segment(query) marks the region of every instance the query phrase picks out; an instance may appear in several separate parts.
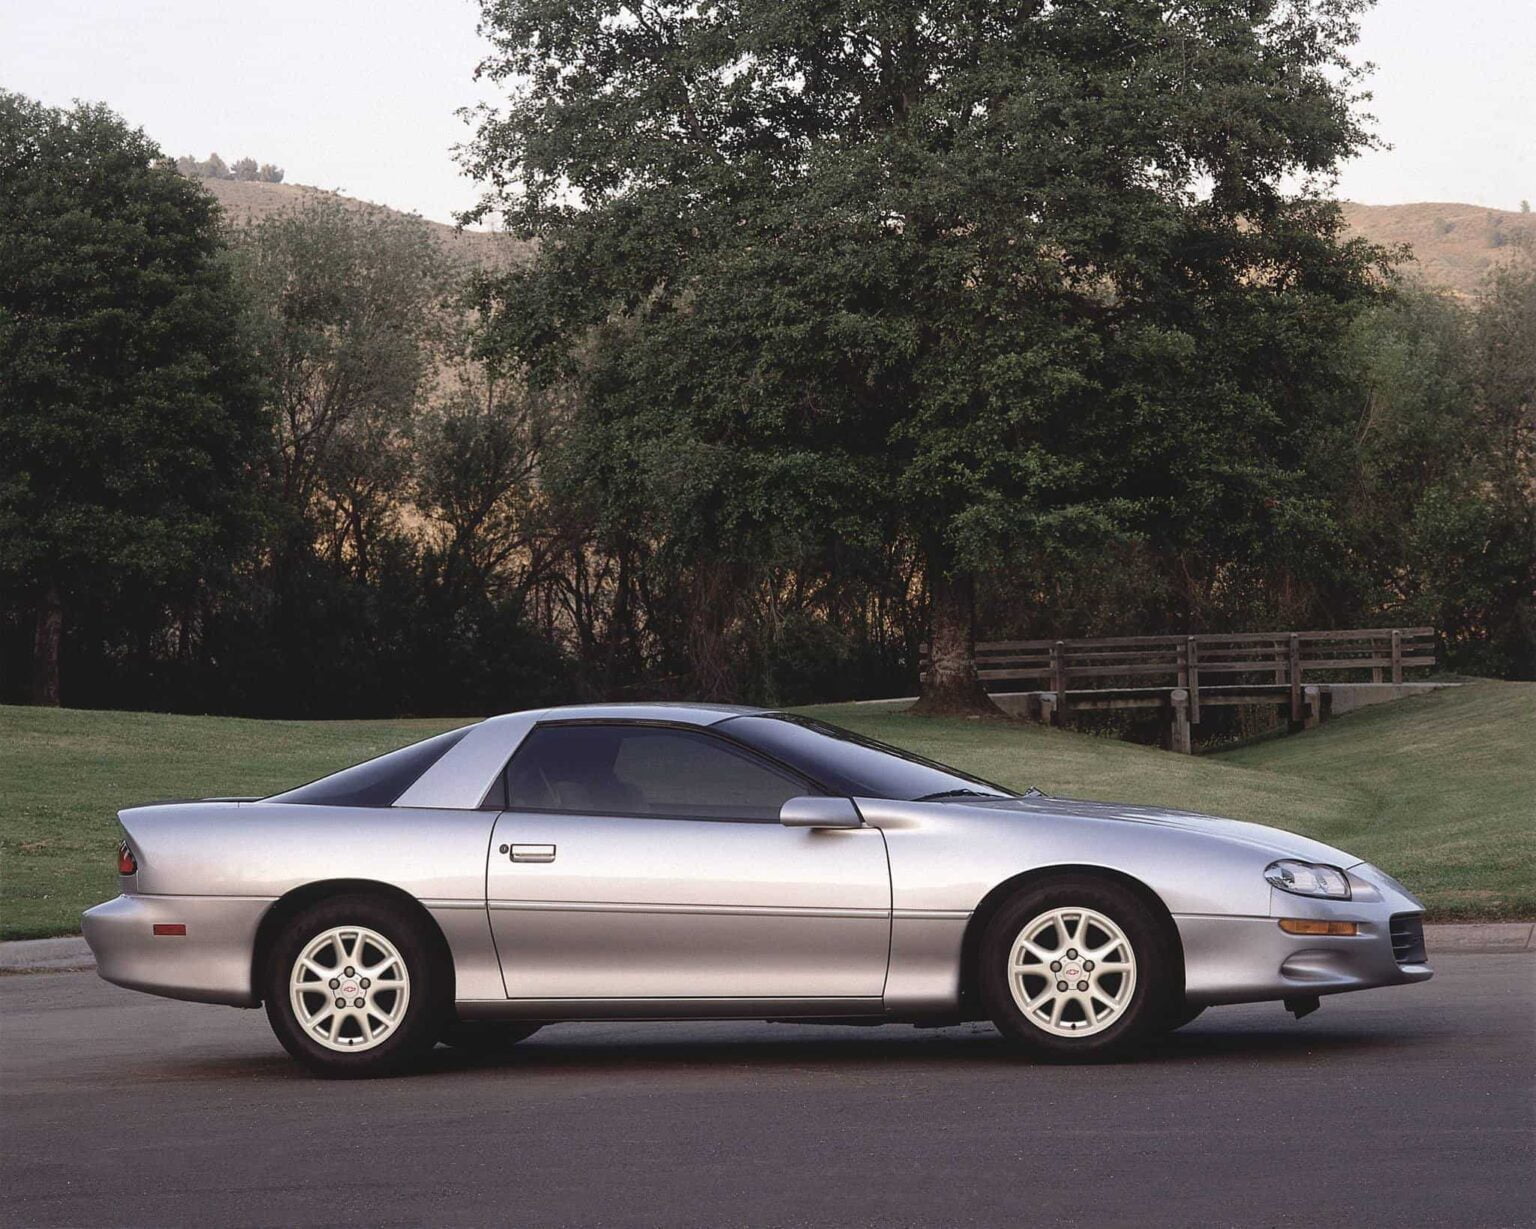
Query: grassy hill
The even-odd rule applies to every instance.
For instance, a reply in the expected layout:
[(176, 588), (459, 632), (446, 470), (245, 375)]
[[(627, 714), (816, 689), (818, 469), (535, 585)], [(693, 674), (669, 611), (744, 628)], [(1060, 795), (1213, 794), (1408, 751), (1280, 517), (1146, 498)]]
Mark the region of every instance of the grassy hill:
[[(1389, 247), (1408, 245), (1414, 250), (1414, 261), (1406, 268), (1429, 284), (1464, 294), (1476, 293), (1489, 271), (1511, 259), (1522, 237), (1536, 243), (1536, 215), (1454, 203), (1428, 203), (1376, 206), (1345, 202), (1344, 213), (1352, 232)], [(198, 180), (220, 200), (228, 219), (239, 226), (295, 204), (308, 195), (322, 195), (322, 190), (301, 185), (229, 180)], [(519, 241), (485, 231), (461, 231), (440, 222), (428, 224), (448, 251), (467, 262), (490, 266), (513, 257), (525, 248)], [(337, 197), (359, 209), (383, 210), (387, 208), (342, 196)]]
[[(1019, 788), (1035, 785), (1053, 794), (1173, 805), (1267, 823), (1329, 841), (1377, 863), (1422, 894), (1437, 918), (1536, 917), (1536, 684), (1484, 683), (1345, 716), (1309, 733), (1215, 756), (1188, 758), (1111, 740), (1012, 722), (920, 719), (880, 705), (823, 706), (812, 711), (826, 718)], [(74, 932), (80, 909), (115, 893), (116, 809), (154, 798), (273, 792), (456, 724), (452, 721), (282, 722), (146, 714), (0, 707), (0, 939)]]

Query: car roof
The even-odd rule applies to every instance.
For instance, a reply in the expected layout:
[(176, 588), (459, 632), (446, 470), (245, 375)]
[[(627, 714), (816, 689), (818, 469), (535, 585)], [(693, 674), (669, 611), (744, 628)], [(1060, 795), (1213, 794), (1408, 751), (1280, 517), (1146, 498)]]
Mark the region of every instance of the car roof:
[(568, 705), (505, 714), (487, 720), (493, 722), (533, 718), (537, 721), (582, 720), (613, 720), (666, 722), (707, 726), (738, 716), (769, 713), (775, 710), (760, 707), (700, 702), (612, 702), (604, 703)]

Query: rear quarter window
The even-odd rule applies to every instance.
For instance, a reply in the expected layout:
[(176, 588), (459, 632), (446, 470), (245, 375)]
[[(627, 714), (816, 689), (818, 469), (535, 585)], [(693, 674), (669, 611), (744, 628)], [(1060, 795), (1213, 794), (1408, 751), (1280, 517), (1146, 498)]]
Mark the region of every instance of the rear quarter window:
[(313, 805), (359, 807), (386, 807), (391, 805), (424, 773), (464, 737), (473, 726), (466, 726), (393, 751), (288, 791), (270, 797), (265, 801)]

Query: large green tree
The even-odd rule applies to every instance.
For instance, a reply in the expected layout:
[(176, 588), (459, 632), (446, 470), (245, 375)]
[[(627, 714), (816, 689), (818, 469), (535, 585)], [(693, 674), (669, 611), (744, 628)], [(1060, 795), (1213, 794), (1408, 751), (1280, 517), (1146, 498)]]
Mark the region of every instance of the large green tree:
[(421, 218), (353, 205), (332, 197), (316, 196), (243, 229), (236, 236), (235, 268), (248, 306), (245, 325), (263, 374), (277, 434), (270, 484), (286, 520), (280, 554), (312, 550), (366, 579), (381, 545), (395, 530), (411, 467), (409, 436), (412, 423), (431, 388), (451, 269)]
[(14, 94), (0, 93), (0, 576), (7, 606), (35, 614), (34, 699), (47, 705), (61, 703), (61, 649), (74, 611), (110, 609), (125, 594), (134, 605), (186, 605), (237, 556), (253, 522), (251, 469), (264, 444), (265, 422), (237, 326), (240, 313), (222, 256), (217, 205), (203, 189), (178, 175), (146, 137), (99, 104), (54, 110)]
[(693, 608), (707, 623), (764, 559), (867, 551), (898, 534), (924, 559), (933, 654), (923, 705), (934, 711), (984, 704), (972, 655), (975, 576), (1044, 551), (1065, 567), (1096, 567), (1102, 544), (1116, 534), (1214, 543), (1229, 552), (1321, 550), (1333, 527), (1304, 474), (1334, 339), (1368, 289), (1372, 252), (1342, 239), (1338, 210), (1295, 182), (1325, 175), (1367, 140), (1355, 115), (1357, 73), (1346, 58), (1363, 0), (971, 2), (484, 0), (482, 27), (494, 47), (480, 74), (507, 89), (506, 105), (483, 111), (465, 164), (492, 188), (483, 208), (540, 243), (535, 260), (503, 278), (498, 313), (503, 343), (541, 381), (576, 381), (610, 519), (681, 544), (703, 574)]

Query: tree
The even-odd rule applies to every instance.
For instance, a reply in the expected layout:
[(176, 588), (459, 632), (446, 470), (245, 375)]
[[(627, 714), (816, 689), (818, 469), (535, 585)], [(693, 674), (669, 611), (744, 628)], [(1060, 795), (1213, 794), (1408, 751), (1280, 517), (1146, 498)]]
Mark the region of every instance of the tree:
[(245, 322), (269, 391), (278, 439), (270, 485), (287, 518), (285, 553), (312, 549), (364, 576), (396, 523), (410, 467), (408, 432), (432, 372), (434, 338), (449, 267), (421, 219), (354, 207), (322, 196), (261, 219), (238, 236), (236, 268), (250, 308)]
[(1323, 176), (1367, 140), (1354, 115), (1356, 71), (1345, 57), (1363, 0), (1291, 0), (1173, 8), (1140, 0), (1095, 4), (689, 4), (676, 0), (482, 0), (483, 28), (494, 48), (479, 73), (509, 91), (506, 106), (482, 110), (465, 166), (491, 188), (475, 218), (500, 209), (512, 230), (541, 241), (534, 259), (501, 279), (496, 315), (503, 347), (539, 383), (575, 380), (611, 525), (639, 525), (683, 553), (696, 579), (694, 668), (701, 678), (747, 578), (776, 560), (866, 556), (898, 537), (923, 559), (933, 660), (921, 707), (941, 712), (987, 707), (972, 656), (976, 576), (1046, 552), (1070, 567), (1092, 567), (1107, 540), (1148, 534), (1252, 544), (1327, 539), (1328, 515), (1297, 475), (1311, 438), (1320, 356), (1370, 291), (1371, 250), (1344, 240), (1336, 206), (1281, 186), (1293, 176)]
[(256, 181), (259, 176), (259, 168), (255, 160), (247, 156), (239, 159), (232, 165), (231, 172), (234, 179), (244, 181)]
[(217, 205), (201, 188), (179, 176), (150, 141), (100, 104), (55, 110), (8, 92), (0, 95), (0, 425), (0, 577), (8, 597), (31, 606), (35, 619), (33, 699), (42, 705), (62, 703), (61, 653), (74, 613), (87, 605), (109, 610), (116, 594), (182, 603), (232, 562), (253, 525), (252, 464), (264, 444), (266, 424), (237, 327), (240, 311), (222, 256)]
[(258, 177), (262, 182), (281, 183), (284, 177), (283, 169), (269, 163), (265, 163), (259, 168)]

